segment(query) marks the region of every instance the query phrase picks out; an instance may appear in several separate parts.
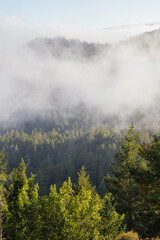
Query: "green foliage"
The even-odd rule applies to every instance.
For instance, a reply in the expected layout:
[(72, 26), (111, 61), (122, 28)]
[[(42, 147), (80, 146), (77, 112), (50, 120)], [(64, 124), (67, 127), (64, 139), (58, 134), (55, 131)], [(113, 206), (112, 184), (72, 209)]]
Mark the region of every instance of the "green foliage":
[(83, 165), (85, 165), (90, 175), (90, 181), (101, 193), (105, 193), (106, 189), (102, 182), (103, 176), (108, 172), (120, 138), (121, 138), (121, 134), (116, 134), (114, 130), (107, 127), (100, 129), (93, 129), (84, 133), (82, 129), (74, 122), (68, 131), (68, 127), (61, 123), (62, 127), (58, 126), (47, 132), (39, 131), (35, 129), (28, 133), (23, 131), (11, 130), (2, 135), (0, 139), (0, 147), (5, 147), (6, 155), (8, 162), (8, 167), (10, 171), (14, 168), (18, 168), (20, 158), (24, 158), (25, 163), (28, 165), (27, 172), (34, 172), (36, 175), (36, 181), (38, 181), (40, 188), (40, 195), (44, 195), (49, 193), (50, 185), (56, 184), (58, 189), (64, 181), (70, 176), (75, 184), (77, 177), (76, 173), (80, 170)]
[(110, 194), (103, 199), (96, 193), (94, 188), (89, 184), (89, 178), (86, 174), (84, 167), (78, 174), (78, 183), (75, 187), (74, 191), (70, 178), (69, 177), (68, 182), (64, 182), (62, 186), (57, 193), (56, 186), (52, 187), (49, 196), (42, 198), (42, 219), (44, 219), (41, 232), (45, 239), (87, 239), (114, 239), (115, 235), (121, 232), (121, 226), (123, 217), (116, 213), (114, 206), (112, 206), (112, 202)]
[(146, 167), (141, 166), (137, 169), (137, 180), (142, 185), (141, 190), (143, 189), (142, 193), (145, 193), (145, 195), (150, 203), (151, 203), (153, 208), (155, 205), (155, 211), (157, 211), (157, 213), (160, 213), (160, 165), (160, 136), (155, 136), (153, 141), (151, 144), (147, 145), (143, 145), (141, 149), (141, 155), (145, 158), (147, 165)]
[[(73, 129), (66, 131), (62, 124), (60, 129), (54, 129), (45, 134), (41, 131), (34, 130), (30, 134), (13, 130), (3, 135), (0, 141), (4, 143), (7, 148), (7, 152), (8, 156), (13, 157), (13, 166), (17, 162), (16, 157), (24, 154), (25, 161), (29, 166), (27, 171), (24, 161), (21, 162), (18, 168), (12, 171), (10, 180), (4, 190), (4, 183), (8, 179), (6, 173), (6, 168), (2, 160), (1, 169), (1, 191), (4, 195), (6, 199), (6, 205), (3, 211), (3, 232), (4, 236), (7, 240), (14, 239), (20, 240), (31, 239), (35, 240), (44, 239), (50, 240), (84, 239), (111, 240), (124, 231), (125, 223), (127, 229), (134, 229), (143, 237), (159, 236), (159, 173), (159, 156), (160, 142), (159, 137), (155, 138), (152, 144), (141, 147), (138, 141), (138, 137), (135, 133), (133, 123), (129, 128), (124, 140), (121, 141), (120, 148), (115, 158), (116, 162), (112, 166), (112, 175), (107, 175), (105, 178), (106, 185), (111, 193), (105, 194), (103, 198), (96, 192), (96, 188), (90, 184), (95, 183), (98, 188), (102, 183), (102, 177), (104, 173), (108, 171), (113, 155), (117, 148), (119, 139), (123, 138), (121, 134), (117, 134), (113, 129), (95, 129), (84, 134), (82, 130), (80, 134), (78, 125), (75, 122)], [(42, 197), (38, 197), (38, 185), (34, 183), (35, 179), (35, 175), (31, 174), (31, 177), (26, 177), (33, 168), (38, 173), (40, 182), (44, 181), (44, 192), (47, 186), (51, 183), (57, 182), (59, 184), (51, 186), (49, 194)], [(118, 238), (133, 239), (137, 239), (135, 233), (127, 233)], [(87, 169), (89, 174), (91, 173), (91, 179), (87, 174), (83, 165), (87, 165)], [(70, 178), (66, 181), (63, 180), (68, 176), (73, 176), (73, 184)], [(2, 151), (1, 156), (1, 161), (4, 156)], [(75, 175), (78, 169), (78, 177)], [(60, 182), (64, 182), (61, 187)]]
[(35, 239), (35, 232), (37, 227), (38, 221), (37, 211), (38, 207), (38, 186), (34, 184), (34, 175), (27, 179), (26, 172), (26, 166), (22, 160), (18, 168), (12, 172), (12, 177), (10, 185), (6, 188), (5, 192), (5, 196), (7, 205), (3, 213), (3, 229), (4, 235), (7, 240), (11, 239), (20, 240), (31, 239)]
[[(142, 236), (158, 236), (159, 232), (159, 170), (159, 137), (151, 145), (145, 145), (145, 151), (141, 151), (141, 155), (139, 155), (140, 146), (138, 137), (135, 133), (133, 123), (129, 129), (124, 139), (125, 130), (120, 130), (108, 126), (104, 120), (103, 124), (97, 114), (98, 122), (95, 116), (91, 118), (88, 113), (79, 108), (77, 112), (69, 116), (69, 114), (63, 116), (56, 113), (49, 116), (49, 120), (41, 121), (41, 119), (36, 120), (6, 131), (1, 131), (0, 148), (5, 148), (9, 171), (17, 167), (21, 158), (24, 157), (24, 161), (17, 169), (11, 173), (12, 177), (9, 181), (5, 193), (7, 204), (3, 211), (3, 219), (4, 233), (7, 239), (99, 239), (112, 239), (123, 230), (122, 224), (125, 213), (125, 221), (128, 230), (132, 228)], [(150, 142), (152, 132), (150, 130), (140, 129), (140, 137), (141, 141)], [(106, 177), (106, 182), (108, 189), (113, 195), (109, 193), (105, 197), (106, 188), (104, 184), (103, 177), (109, 170), (115, 154), (118, 150), (115, 160), (116, 160), (112, 167), (112, 173)], [(4, 183), (7, 179), (6, 170), (2, 167), (1, 182), (2, 196), (4, 189)], [(40, 186), (40, 193), (43, 197), (38, 197), (38, 186), (34, 184), (35, 175), (28, 178), (31, 172), (36, 173), (36, 179)], [(87, 175), (84, 167), (81, 166), (86, 166), (87, 172), (90, 176)], [(72, 180), (67, 181), (69, 175)], [(96, 192), (101, 193), (101, 198)], [(24, 162), (28, 165), (27, 170)], [(119, 151), (119, 140), (121, 142)], [(147, 160), (143, 162), (143, 157)], [(133, 173), (137, 171), (137, 175)], [(53, 184), (57, 184), (50, 187)]]
[(75, 185), (75, 194), (77, 194), (83, 189), (81, 188), (85, 188), (85, 190), (89, 190), (93, 192), (91, 193), (95, 193), (95, 188), (91, 186), (89, 178), (89, 174), (88, 176), (85, 170), (85, 168), (83, 165), (81, 169), (78, 173), (78, 183), (79, 184)]
[(1, 197), (2, 205), (6, 204), (5, 203), (4, 194), (4, 185), (7, 181), (9, 177), (9, 175), (7, 175), (7, 164), (6, 160), (4, 163), (5, 152), (4, 154), (4, 148), (0, 153), (0, 199)]
[(119, 151), (116, 155), (116, 163), (114, 163), (111, 169), (112, 175), (108, 174), (105, 178), (105, 182), (108, 190), (114, 194), (115, 200), (117, 203), (116, 210), (121, 214), (125, 213), (125, 221), (128, 231), (133, 229), (137, 231), (142, 231), (144, 227), (142, 223), (143, 221), (141, 217), (140, 217), (144, 210), (144, 206), (142, 197), (140, 195), (137, 184), (130, 171), (131, 166), (135, 166), (141, 161), (141, 157), (139, 156), (139, 152), (140, 146), (137, 141), (138, 137), (134, 131), (134, 127), (133, 122), (129, 128), (124, 140), (121, 142)]
[[(79, 106), (76, 110), (71, 112), (66, 111), (62, 112), (47, 113), (44, 119), (38, 118), (35, 120), (15, 125), (9, 126), (4, 130), (0, 129), (1, 136), (0, 141), (0, 149), (5, 148), (6, 157), (8, 162), (8, 170), (9, 172), (18, 167), (19, 161), (22, 157), (28, 166), (27, 170), (27, 174), (32, 172), (36, 174), (36, 180), (40, 187), (39, 195), (44, 195), (49, 193), (50, 185), (56, 184), (57, 188), (61, 186), (63, 182), (67, 180), (69, 175), (75, 184), (77, 180), (77, 173), (84, 164), (90, 176), (90, 180), (93, 185), (96, 186), (96, 191), (101, 194), (105, 194), (106, 190), (103, 179), (104, 175), (108, 173), (115, 154), (118, 150), (119, 146), (119, 142), (123, 139), (125, 131), (119, 129), (108, 124), (109, 120), (102, 118), (93, 110), (85, 109), (85, 106)], [(141, 128), (140, 131), (141, 141), (150, 142), (151, 130)]]
[(148, 234), (153, 237), (160, 236), (160, 136), (155, 136), (154, 139), (151, 144), (147, 144), (147, 145), (143, 144), (141, 148), (141, 155), (146, 161), (146, 165), (138, 165), (138, 167), (132, 169), (132, 173), (138, 185), (140, 191), (142, 195), (145, 200), (149, 205), (149, 208), (151, 219), (148, 223)]
[(7, 205), (3, 212), (3, 234), (6, 239), (22, 240), (29, 239), (35, 240), (42, 239), (54, 240), (80, 239), (93, 240), (107, 239), (111, 240), (122, 231), (122, 226), (123, 217), (116, 213), (115, 207), (113, 203), (113, 199), (110, 194), (106, 196), (102, 199), (91, 185), (89, 181), (89, 177), (86, 173), (84, 166), (78, 174), (78, 183), (74, 189), (70, 178), (62, 184), (61, 188), (57, 192), (56, 185), (51, 186), (49, 195), (39, 198), (38, 195), (38, 186), (34, 184), (34, 175), (28, 178), (26, 175), (26, 166), (23, 160), (22, 160), (18, 168), (13, 171), (11, 180), (6, 189), (5, 192), (6, 201)]
[(114, 198), (112, 194), (110, 193), (109, 193), (104, 197), (103, 202), (104, 206), (102, 212), (102, 222), (101, 220), (102, 227), (102, 231), (106, 239), (110, 240), (111, 239), (115, 239), (115, 238), (118, 234), (124, 230), (124, 226), (123, 228), (122, 225), (124, 218), (124, 213), (123, 215), (119, 215), (116, 211), (116, 205), (114, 202)]

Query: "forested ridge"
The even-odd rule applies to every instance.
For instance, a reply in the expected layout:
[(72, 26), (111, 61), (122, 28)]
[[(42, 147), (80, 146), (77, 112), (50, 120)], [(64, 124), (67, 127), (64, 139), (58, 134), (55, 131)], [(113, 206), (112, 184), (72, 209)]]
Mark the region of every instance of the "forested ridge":
[[(110, 170), (111, 163), (114, 161), (114, 154), (118, 151), (119, 143), (124, 136), (126, 129), (121, 129), (111, 124), (109, 119), (99, 119), (91, 113), (85, 114), (83, 110), (76, 116), (63, 116), (58, 114), (51, 115), (46, 119), (28, 121), (22, 124), (17, 123), (11, 128), (5, 126), (1, 129), (0, 148), (5, 150), (8, 163), (8, 168), (11, 172), (12, 168), (18, 167), (19, 161), (23, 158), (28, 167), (28, 172), (33, 172), (36, 176), (36, 180), (40, 186), (40, 194), (45, 194), (49, 192), (50, 185), (56, 183), (58, 187), (70, 176), (75, 183), (77, 179), (77, 173), (84, 164), (90, 177), (91, 183), (96, 186), (96, 190), (102, 194), (106, 192), (106, 188), (104, 184), (103, 178)], [(153, 136), (153, 131), (144, 127), (140, 127), (136, 130), (142, 133), (139, 141), (149, 143)]]

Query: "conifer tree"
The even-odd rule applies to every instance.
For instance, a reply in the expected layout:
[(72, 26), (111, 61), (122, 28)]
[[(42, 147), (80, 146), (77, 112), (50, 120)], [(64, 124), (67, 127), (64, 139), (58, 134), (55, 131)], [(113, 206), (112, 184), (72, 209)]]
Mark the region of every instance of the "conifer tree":
[(147, 233), (149, 237), (156, 237), (160, 236), (160, 135), (158, 136), (154, 136), (154, 139), (151, 144), (144, 144), (141, 146), (141, 150), (140, 152), (141, 156), (145, 159), (145, 164), (141, 165), (137, 165), (139, 166), (135, 168), (134, 167), (131, 169), (131, 173), (132, 173), (136, 181), (139, 188), (140, 192), (147, 203), (148, 203), (151, 219), (146, 219), (147, 227)]
[(148, 201), (152, 206), (153, 209), (159, 214), (160, 214), (160, 133), (159, 136), (154, 136), (154, 139), (151, 144), (143, 145), (142, 144), (141, 150), (141, 154), (146, 161), (146, 165), (144, 166), (138, 166), (138, 168), (134, 169), (135, 177), (140, 189), (142, 194), (146, 197)]
[(138, 230), (139, 226), (141, 225), (140, 221), (141, 221), (140, 217), (142, 209), (142, 199), (139, 193), (137, 184), (135, 180), (130, 172), (130, 168), (134, 166), (141, 161), (139, 154), (139, 150), (140, 146), (137, 141), (138, 137), (134, 130), (134, 125), (132, 122), (127, 133), (124, 140), (121, 142), (119, 150), (115, 157), (116, 162), (113, 164), (111, 169), (112, 175), (108, 174), (105, 178), (105, 182), (108, 190), (113, 194), (117, 203), (116, 210), (121, 214), (125, 213), (125, 221), (127, 226), (127, 230), (133, 229)]
[(56, 186), (52, 187), (49, 196), (41, 199), (41, 207), (42, 205), (41, 214), (41, 233), (44, 239), (53, 240), (51, 239), (59, 240), (76, 239), (78, 240), (83, 239), (87, 240), (91, 239), (96, 240), (103, 240), (107, 239), (110, 240), (114, 239), (117, 234), (121, 232), (122, 228), (121, 225), (124, 217), (117, 214), (112, 201), (111, 196), (108, 195), (103, 199), (97, 194), (94, 187), (92, 187), (89, 181), (89, 177), (86, 173), (84, 166), (78, 174), (78, 184), (73, 189), (70, 177), (67, 182), (64, 182), (61, 188), (57, 192)]
[(114, 198), (112, 194), (110, 193), (109, 193), (105, 195), (103, 199), (103, 208), (101, 214), (101, 233), (103, 233), (104, 239), (111, 240), (111, 239), (115, 239), (116, 236), (124, 231), (125, 227), (122, 225), (124, 220), (124, 214), (121, 215), (116, 212), (116, 203), (114, 203)]
[(26, 166), (23, 159), (18, 168), (12, 172), (11, 184), (7, 188), (6, 186), (5, 195), (7, 206), (3, 213), (3, 221), (4, 235), (7, 240), (22, 240), (37, 239), (36, 234), (37, 227), (38, 221), (38, 210), (37, 212), (38, 204), (38, 186), (34, 184), (34, 175), (27, 179), (26, 172)]

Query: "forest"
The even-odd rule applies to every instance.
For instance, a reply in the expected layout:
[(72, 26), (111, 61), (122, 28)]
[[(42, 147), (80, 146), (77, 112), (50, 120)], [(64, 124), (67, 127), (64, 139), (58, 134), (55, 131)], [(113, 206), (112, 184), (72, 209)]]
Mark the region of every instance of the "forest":
[(3, 239), (16, 239), (14, 240), (35, 239), (123, 239), (156, 238), (160, 237), (160, 184), (160, 136), (152, 130), (146, 126), (139, 126), (135, 127), (132, 122), (128, 128), (118, 128), (108, 123), (108, 119), (101, 124), (95, 119), (89, 115), (85, 117), (81, 114), (77, 117), (63, 117), (57, 114), (53, 116), (49, 115), (47, 120), (40, 119), (16, 125), (16, 123), (11, 126), (2, 124), (0, 141), (1, 155), (1, 183), (2, 229)]

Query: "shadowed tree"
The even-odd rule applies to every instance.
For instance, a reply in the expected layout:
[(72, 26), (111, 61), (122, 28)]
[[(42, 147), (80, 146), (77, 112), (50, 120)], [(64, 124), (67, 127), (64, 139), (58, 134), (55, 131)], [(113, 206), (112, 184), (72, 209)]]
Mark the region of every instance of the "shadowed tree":
[(128, 231), (133, 229), (138, 230), (140, 225), (142, 229), (142, 226), (140, 216), (143, 210), (142, 197), (140, 196), (137, 184), (134, 178), (130, 172), (130, 168), (137, 165), (141, 161), (141, 157), (139, 156), (139, 152), (140, 146), (138, 142), (138, 135), (134, 131), (134, 125), (132, 122), (127, 133), (124, 140), (120, 143), (120, 148), (115, 157), (116, 162), (113, 164), (111, 169), (112, 175), (108, 174), (105, 178), (105, 182), (108, 190), (113, 194), (117, 203), (116, 210), (121, 214), (125, 213), (125, 221)]

